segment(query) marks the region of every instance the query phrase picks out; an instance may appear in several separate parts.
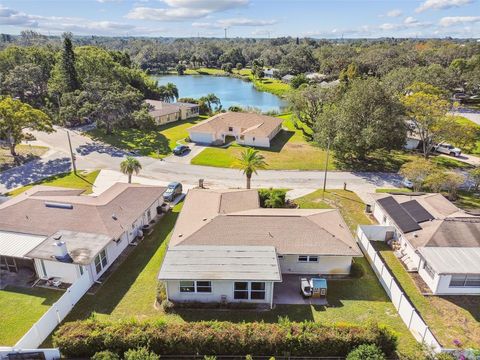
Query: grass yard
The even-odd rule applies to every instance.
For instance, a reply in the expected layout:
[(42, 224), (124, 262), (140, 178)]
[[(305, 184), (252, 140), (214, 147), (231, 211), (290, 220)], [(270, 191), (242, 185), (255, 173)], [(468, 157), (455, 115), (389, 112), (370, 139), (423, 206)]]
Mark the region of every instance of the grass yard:
[(156, 158), (162, 158), (169, 155), (178, 142), (188, 136), (187, 129), (202, 120), (207, 119), (206, 115), (193, 119), (183, 120), (156, 127), (151, 130), (145, 130), (130, 128), (131, 129), (118, 130), (108, 136), (102, 129), (94, 129), (87, 132), (87, 134), (97, 141), (101, 141), (121, 149), (128, 150), (138, 150), (141, 155)]
[(291, 89), (290, 85), (285, 83), (278, 79), (271, 79), (267, 78), (259, 79), (254, 78), (251, 69), (246, 69), (238, 70), (234, 69), (232, 72), (241, 78), (245, 78), (250, 80), (254, 85), (257, 90), (262, 91), (269, 92), (280, 97), (286, 95)]
[(411, 277), (404, 269), (401, 263), (394, 255), (392, 251), (386, 244), (379, 242), (372, 242), (383, 258), (401, 285), (407, 295), (442, 345), (448, 348), (454, 348), (453, 340), (459, 339), (464, 347), (472, 347), (477, 348), (480, 343), (480, 297), (476, 296), (423, 296), (418, 289)]
[(85, 190), (84, 194), (89, 194), (92, 192), (92, 188), (96, 178), (101, 170), (96, 170), (91, 172), (81, 171), (77, 171), (77, 176), (73, 172), (61, 174), (46, 178), (42, 181), (25, 186), (11, 191), (6, 194), (8, 196), (15, 196), (31, 188), (36, 185), (43, 185), (61, 187), (80, 189), (84, 189)]
[[(309, 170), (323, 170), (325, 165), (326, 155), (325, 151), (307, 142), (304, 138), (302, 131), (295, 128), (290, 114), (278, 116), (284, 120), (283, 127), (289, 130), (282, 130), (273, 141), (271, 149), (259, 149), (261, 154), (264, 156), (268, 165), (267, 169)], [(238, 168), (237, 160), (239, 154), (246, 148), (235, 143), (226, 148), (216, 147), (211, 147), (204, 150), (191, 160), (191, 164), (219, 167)], [(334, 171), (335, 167), (334, 161), (329, 161), (329, 169)]]
[[(363, 270), (364, 274), (362, 278), (330, 281), (329, 297), (332, 307), (323, 307), (296, 305), (287, 305), (277, 306), (273, 311), (259, 312), (252, 311), (188, 310), (183, 309), (174, 314), (166, 314), (155, 305), (157, 282), (156, 278), (165, 253), (168, 240), (182, 205), (179, 204), (162, 219), (151, 235), (141, 242), (94, 296), (86, 295), (68, 316), (67, 321), (82, 319), (93, 316), (103, 319), (118, 320), (135, 318), (139, 319), (162, 320), (178, 322), (208, 320), (214, 319), (237, 322), (246, 321), (256, 321), (277, 322), (280, 315), (294, 321), (311, 320), (325, 322), (364, 323), (372, 319), (390, 327), (400, 335), (399, 350), (415, 359), (419, 353), (419, 347), (399, 318), (365, 259), (361, 258), (356, 261)], [(326, 192), (327, 204), (319, 200), (321, 192), (316, 192), (298, 200), (302, 207), (318, 207), (323, 208), (333, 205), (339, 206), (342, 212), (348, 215), (347, 221), (352, 229), (360, 222), (368, 221), (363, 212), (363, 203), (355, 194), (341, 190), (334, 190)]]
[(30, 328), (50, 307), (63, 293), (59, 291), (37, 288), (24, 288), (7, 286), (4, 290), (0, 290), (0, 344), (4, 346), (13, 346)]
[(229, 75), (228, 73), (220, 69), (201, 67), (200, 68), (192, 69), (188, 69), (185, 71), (185, 75), (208, 75), (225, 76)]
[(48, 151), (48, 147), (27, 145), (21, 144), (16, 146), (16, 151), (18, 155), (16, 159), (11, 155), (8, 147), (0, 146), (0, 171), (4, 171), (12, 167), (20, 165), (28, 161), (38, 158), (42, 155)]

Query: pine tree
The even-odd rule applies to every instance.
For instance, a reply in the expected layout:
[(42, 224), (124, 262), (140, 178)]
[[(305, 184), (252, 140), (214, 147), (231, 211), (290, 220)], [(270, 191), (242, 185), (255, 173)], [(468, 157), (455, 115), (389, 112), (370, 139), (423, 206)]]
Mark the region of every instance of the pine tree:
[(62, 56), (62, 71), (64, 76), (66, 88), (69, 93), (79, 88), (79, 84), (75, 67), (75, 57), (72, 43), (71, 38), (71, 34), (65, 32), (64, 37), (64, 50)]

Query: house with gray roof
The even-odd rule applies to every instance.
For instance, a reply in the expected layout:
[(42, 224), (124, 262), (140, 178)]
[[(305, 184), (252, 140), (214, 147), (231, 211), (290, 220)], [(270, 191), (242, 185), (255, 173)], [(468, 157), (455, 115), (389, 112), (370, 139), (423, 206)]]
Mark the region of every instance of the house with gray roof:
[(148, 99), (144, 101), (150, 106), (149, 114), (154, 118), (156, 125), (162, 125), (180, 120), (184, 120), (192, 118), (199, 116), (199, 108), (198, 104), (194, 104), (181, 102), (170, 103), (162, 101)]
[(83, 190), (44, 186), (36, 186), (0, 204), (0, 259), (1, 271), (16, 272), (22, 268), (31, 269), (37, 278), (46, 280), (53, 278), (62, 283), (72, 284), (87, 271), (91, 284), (98, 280), (127, 247), (142, 233), (143, 226), (148, 224), (153, 220), (163, 203), (164, 187), (117, 183), (98, 196), (81, 195)]
[[(192, 189), (188, 193), (172, 234), (167, 252), (158, 279), (165, 282), (168, 299), (174, 302), (196, 302), (229, 303), (243, 302), (273, 305), (286, 277), (313, 276), (336, 277), (349, 275), (353, 258), (363, 256), (338, 210), (334, 209), (270, 209), (260, 208), (258, 192), (254, 190), (230, 190)], [(291, 296), (300, 298), (300, 282), (295, 282), (295, 286), (287, 290)]]
[(400, 194), (374, 194), (373, 215), (382, 226), (389, 229), (385, 241), (389, 242), (396, 250), (396, 254), (403, 263), (408, 271), (418, 273), (433, 294), (439, 295), (470, 294), (480, 294), (480, 216), (461, 210), (439, 193), (419, 194)]

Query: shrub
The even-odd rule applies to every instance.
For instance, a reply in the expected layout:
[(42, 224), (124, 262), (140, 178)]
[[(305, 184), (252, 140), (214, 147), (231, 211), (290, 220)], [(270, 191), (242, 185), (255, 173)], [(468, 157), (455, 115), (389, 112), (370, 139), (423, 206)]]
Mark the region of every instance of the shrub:
[(147, 346), (153, 352), (161, 355), (224, 354), (244, 356), (247, 351), (253, 356), (263, 355), (277, 356), (287, 352), (294, 356), (316, 356), (320, 353), (324, 356), (345, 356), (361, 344), (376, 344), (386, 355), (392, 355), (396, 348), (396, 336), (388, 330), (373, 323), (366, 326), (358, 326), (345, 324), (337, 325), (328, 325), (311, 322), (298, 323), (286, 321), (279, 324), (258, 322), (250, 323), (237, 323), (212, 321), (206, 322), (190, 322), (186, 323), (139, 321), (137, 320), (112, 322), (90, 319), (81, 321), (65, 323), (53, 335), (54, 346), (59, 348), (66, 357), (88, 357), (100, 351), (108, 350), (121, 354), (130, 349), (135, 349)]
[(281, 208), (285, 206), (286, 191), (281, 189), (275, 189), (271, 188), (269, 189), (261, 189), (258, 191), (260, 200), (260, 206), (266, 208)]
[(456, 360), (456, 358), (453, 354), (445, 353), (440, 353), (435, 355), (435, 360)]
[(162, 310), (166, 313), (168, 313), (172, 312), (175, 306), (172, 302), (166, 299), (161, 302), (161, 306)]
[(354, 278), (359, 278), (363, 277), (364, 273), (363, 267), (362, 267), (360, 263), (354, 262), (351, 264), (350, 276)]
[(110, 351), (106, 350), (107, 351), (101, 351), (96, 353), (92, 356), (91, 360), (120, 360), (120, 357), (116, 354)]
[(159, 356), (154, 353), (150, 351), (145, 347), (140, 347), (142, 348), (135, 349), (131, 349), (125, 352), (124, 356), (124, 360), (159, 360), (161, 356)]
[(379, 347), (373, 344), (364, 344), (359, 346), (351, 352), (347, 356), (346, 360), (384, 360), (386, 359), (384, 354)]
[(157, 284), (157, 302), (161, 304), (163, 301), (167, 299), (166, 288), (165, 283), (162, 281), (158, 281)]

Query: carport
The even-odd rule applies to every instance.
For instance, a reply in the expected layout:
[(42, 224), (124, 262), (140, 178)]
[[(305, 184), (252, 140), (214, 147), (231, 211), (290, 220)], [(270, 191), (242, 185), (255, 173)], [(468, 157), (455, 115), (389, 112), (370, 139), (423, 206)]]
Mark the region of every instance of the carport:
[(282, 274), (282, 282), (274, 283), (274, 290), (273, 303), (281, 305), (285, 304), (294, 305), (328, 305), (327, 299), (323, 298), (304, 298), (302, 294), (301, 295), (300, 280), (302, 278), (311, 278), (313, 275)]

